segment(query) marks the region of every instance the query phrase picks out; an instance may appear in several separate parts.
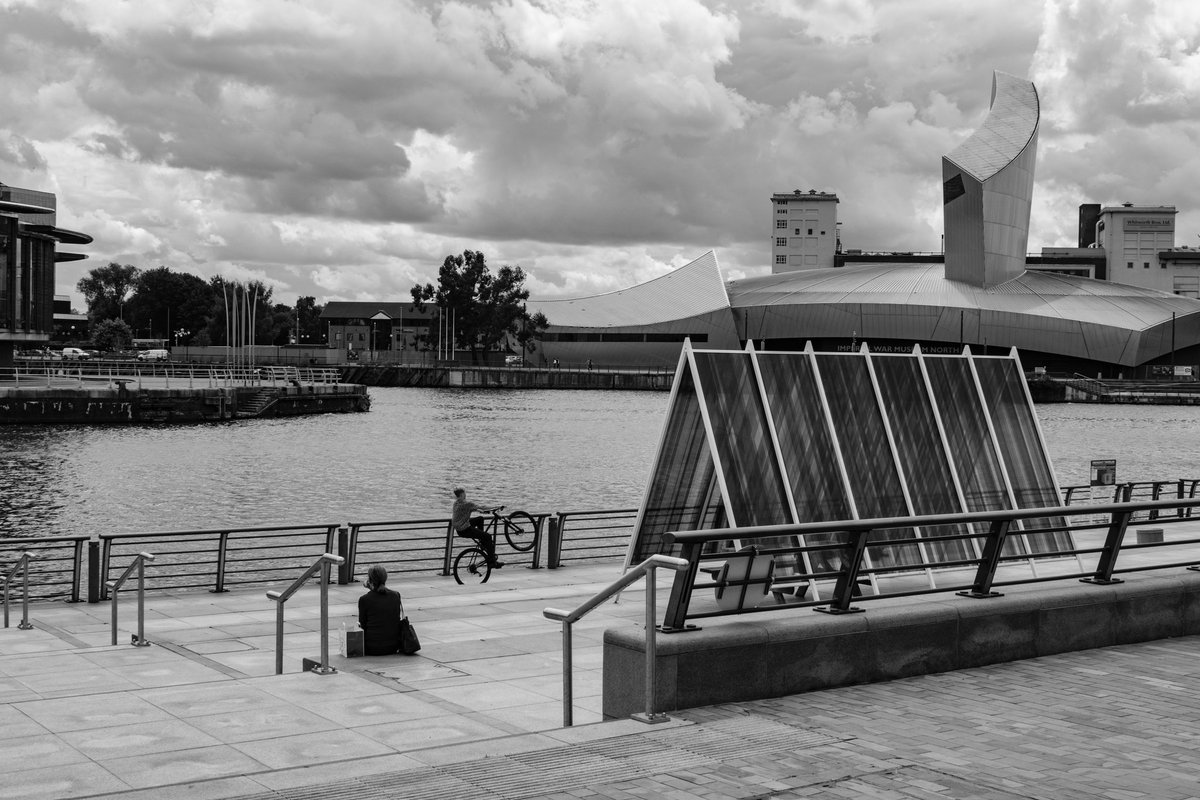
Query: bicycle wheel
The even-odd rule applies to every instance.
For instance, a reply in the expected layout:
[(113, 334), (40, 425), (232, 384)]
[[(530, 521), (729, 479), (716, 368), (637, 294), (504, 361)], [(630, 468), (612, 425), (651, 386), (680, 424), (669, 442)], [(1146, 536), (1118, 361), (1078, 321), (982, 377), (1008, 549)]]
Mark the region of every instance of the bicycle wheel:
[(531, 515), (523, 511), (514, 511), (505, 518), (505, 537), (511, 547), (515, 550), (524, 552), (530, 550), (534, 546), (535, 540), (536, 525)]
[(470, 584), (479, 584), (486, 583), (490, 577), (491, 567), (484, 552), (480, 548), (471, 547), (463, 550), (456, 557), (453, 564), (453, 574), (456, 581), (459, 585)]

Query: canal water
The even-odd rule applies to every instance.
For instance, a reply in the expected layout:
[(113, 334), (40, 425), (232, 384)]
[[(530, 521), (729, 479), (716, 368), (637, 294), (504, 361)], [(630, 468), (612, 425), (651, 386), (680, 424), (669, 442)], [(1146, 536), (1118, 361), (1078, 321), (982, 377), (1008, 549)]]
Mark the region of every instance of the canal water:
[[(454, 485), (466, 486), (472, 499), (540, 512), (631, 508), (639, 505), (665, 419), (669, 394), (656, 392), (472, 390), (373, 388), (371, 412), (271, 420), (245, 420), (216, 425), (0, 427), (0, 537), (176, 530), (292, 523), (334, 523), (447, 517)], [(1091, 459), (1116, 458), (1118, 481), (1200, 477), (1200, 407), (1049, 404), (1037, 408), (1061, 485), (1087, 483)]]

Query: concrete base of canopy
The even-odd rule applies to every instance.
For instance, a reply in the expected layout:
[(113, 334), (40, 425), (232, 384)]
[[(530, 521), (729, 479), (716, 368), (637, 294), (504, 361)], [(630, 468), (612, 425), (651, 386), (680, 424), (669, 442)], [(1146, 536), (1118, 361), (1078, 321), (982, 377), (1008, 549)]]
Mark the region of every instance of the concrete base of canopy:
[[(1073, 581), (1003, 588), (1003, 596), (981, 599), (944, 596), (864, 603), (865, 613), (832, 616), (813, 612), (809, 607), (735, 617), (705, 619), (700, 630), (656, 636), (655, 712), (784, 696), (842, 686), (883, 681), (1114, 645), (1200, 634), (1200, 573), (1182, 569), (1167, 574), (1122, 575), (1123, 584), (1097, 585)], [(644, 632), (640, 626), (605, 631), (603, 657), (603, 714), (608, 720), (646, 711)]]

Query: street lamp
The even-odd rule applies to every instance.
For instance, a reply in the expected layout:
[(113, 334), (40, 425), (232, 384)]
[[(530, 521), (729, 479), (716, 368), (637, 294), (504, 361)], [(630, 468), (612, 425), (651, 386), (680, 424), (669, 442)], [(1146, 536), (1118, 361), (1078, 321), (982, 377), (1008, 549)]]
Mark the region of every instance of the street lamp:
[(181, 338), (186, 338), (191, 332), (183, 328), (174, 331), (175, 342), (175, 346), (178, 347)]

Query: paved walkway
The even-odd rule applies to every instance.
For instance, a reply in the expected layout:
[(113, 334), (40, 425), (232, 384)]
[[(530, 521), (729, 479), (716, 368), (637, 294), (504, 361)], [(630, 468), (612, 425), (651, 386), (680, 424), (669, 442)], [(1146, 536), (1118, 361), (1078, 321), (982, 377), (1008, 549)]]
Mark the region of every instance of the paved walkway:
[[(262, 592), (152, 594), (147, 597), (147, 647), (130, 647), (135, 608), (131, 596), (121, 605), (120, 645), (110, 646), (109, 605), (39, 603), (31, 607), (32, 632), (10, 627), (0, 633), (0, 798), (165, 797), (297, 800), (304, 798), (808, 798), (1200, 798), (1200, 699), (1194, 689), (1200, 666), (1200, 637), (1096, 650), (966, 671), (674, 713), (665, 725), (600, 721), (600, 645), (603, 628), (639, 624), (645, 597), (635, 588), (578, 623), (575, 633), (575, 728), (562, 729), (560, 628), (540, 615), (545, 606), (572, 608), (617, 576), (612, 564), (549, 571), (505, 568), (484, 587), (457, 587), (448, 577), (404, 577), (398, 582), (425, 646), (418, 657), (333, 659), (340, 672), (326, 677), (299, 671), (301, 658), (319, 651), (317, 589), (304, 589), (288, 602), (284, 676), (274, 676), (274, 606)], [(332, 587), (331, 625), (351, 624), (358, 587)]]

